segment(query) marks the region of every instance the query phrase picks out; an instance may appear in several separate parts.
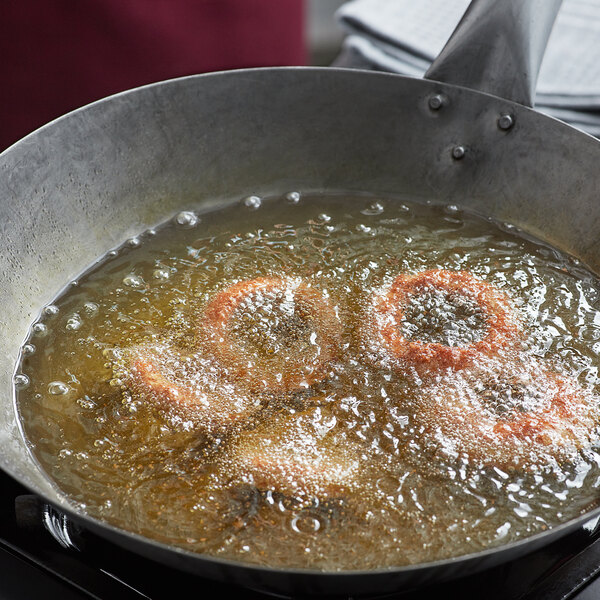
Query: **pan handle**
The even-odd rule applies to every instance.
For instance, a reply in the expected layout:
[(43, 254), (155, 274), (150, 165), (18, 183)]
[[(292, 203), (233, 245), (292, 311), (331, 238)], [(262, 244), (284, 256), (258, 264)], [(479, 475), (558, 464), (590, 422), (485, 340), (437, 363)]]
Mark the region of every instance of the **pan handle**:
[(548, 39), (562, 0), (473, 0), (446, 45), (426, 73), (425, 78), (463, 86), (505, 98), (532, 107), (538, 75)]

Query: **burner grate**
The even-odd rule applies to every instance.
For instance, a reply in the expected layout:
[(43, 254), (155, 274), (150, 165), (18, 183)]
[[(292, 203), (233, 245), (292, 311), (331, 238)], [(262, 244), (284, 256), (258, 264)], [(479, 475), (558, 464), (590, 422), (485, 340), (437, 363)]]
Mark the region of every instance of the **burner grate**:
[[(7, 476), (0, 472), (0, 482), (3, 492), (0, 502), (0, 570), (2, 574), (2, 600), (46, 596), (70, 600), (122, 598), (126, 600), (164, 600), (172, 598), (174, 589), (193, 587), (212, 597), (232, 594), (248, 600), (263, 600), (271, 596), (180, 572), (122, 549), (88, 531), (83, 531), (59, 511), (45, 504)], [(462, 599), (481, 596), (481, 589), (486, 590), (486, 600), (589, 600), (600, 596), (600, 536), (597, 521), (521, 559), (463, 578), (411, 592), (400, 592), (384, 597), (390, 600)]]

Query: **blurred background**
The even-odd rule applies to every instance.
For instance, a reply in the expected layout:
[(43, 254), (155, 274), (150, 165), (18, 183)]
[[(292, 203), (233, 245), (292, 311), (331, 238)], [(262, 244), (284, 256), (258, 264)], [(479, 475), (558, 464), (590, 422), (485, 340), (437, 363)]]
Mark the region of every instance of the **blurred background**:
[[(169, 78), (227, 69), (289, 65), (336, 66), (394, 72), (421, 78), (436, 55), (437, 57), (471, 0), (272, 0), (0, 0), (0, 151), (42, 125), (74, 109), (114, 93)], [(600, 138), (600, 0), (564, 0), (548, 45), (537, 86), (536, 108)]]
[(343, 0), (0, 0), (0, 151), (40, 126), (69, 111), (108, 95), (137, 86), (173, 77), (232, 68), (289, 65), (329, 65), (338, 53), (342, 38), (341, 28), (335, 22), (333, 14)]
[(345, 33), (335, 17), (335, 11), (344, 4), (347, 0), (307, 0), (306, 9), (307, 7), (306, 40), (309, 53), (309, 61), (311, 65), (324, 66), (330, 65), (339, 54)]

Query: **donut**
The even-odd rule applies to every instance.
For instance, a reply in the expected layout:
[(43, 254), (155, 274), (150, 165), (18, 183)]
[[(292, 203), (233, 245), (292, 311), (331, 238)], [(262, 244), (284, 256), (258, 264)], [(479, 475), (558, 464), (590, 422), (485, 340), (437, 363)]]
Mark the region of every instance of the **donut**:
[(124, 384), (137, 397), (151, 402), (171, 415), (192, 421), (195, 427), (207, 433), (222, 433), (248, 422), (261, 408), (260, 399), (232, 386), (218, 381), (218, 370), (207, 361), (195, 356), (187, 361), (169, 348), (139, 346), (128, 350)]
[(324, 434), (318, 429), (324, 418), (319, 408), (298, 414), (294, 410), (265, 422), (255, 429), (241, 433), (230, 447), (225, 470), (234, 474), (238, 481), (252, 486), (262, 492), (271, 492), (301, 503), (312, 503), (316, 498), (321, 502), (342, 497), (356, 482), (360, 474), (359, 453), (350, 443), (340, 444), (336, 442), (332, 430)]
[(415, 419), (422, 429), (426, 446), (432, 444), (449, 456), (467, 456), (470, 462), (501, 467), (524, 467), (554, 460), (561, 461), (573, 456), (590, 441), (595, 425), (597, 399), (573, 379), (545, 369), (538, 362), (523, 360), (522, 365), (508, 365), (500, 361), (495, 372), (481, 371), (453, 373), (425, 386), (416, 399)]
[(200, 320), (199, 332), (206, 351), (216, 358), (230, 378), (243, 381), (253, 389), (278, 393), (306, 388), (324, 379), (333, 360), (337, 358), (341, 344), (341, 325), (334, 309), (323, 293), (298, 279), (274, 277), (262, 277), (233, 284), (215, 295), (208, 303)]
[(374, 297), (367, 322), (366, 338), (374, 344), (375, 355), (382, 355), (403, 366), (415, 367), (421, 375), (447, 369), (461, 369), (482, 357), (495, 355), (513, 344), (517, 338), (519, 331), (517, 320), (507, 297), (498, 289), (465, 271), (430, 270), (414, 274), (402, 274), (397, 276), (387, 290)]

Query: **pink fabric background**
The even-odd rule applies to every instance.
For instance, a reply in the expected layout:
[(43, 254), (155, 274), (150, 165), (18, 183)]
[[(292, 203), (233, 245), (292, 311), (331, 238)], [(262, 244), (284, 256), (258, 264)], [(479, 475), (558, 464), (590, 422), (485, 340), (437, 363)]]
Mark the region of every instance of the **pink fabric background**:
[(303, 0), (0, 0), (0, 150), (52, 119), (97, 99), (122, 90), (164, 79), (195, 73), (243, 67), (306, 64)]

